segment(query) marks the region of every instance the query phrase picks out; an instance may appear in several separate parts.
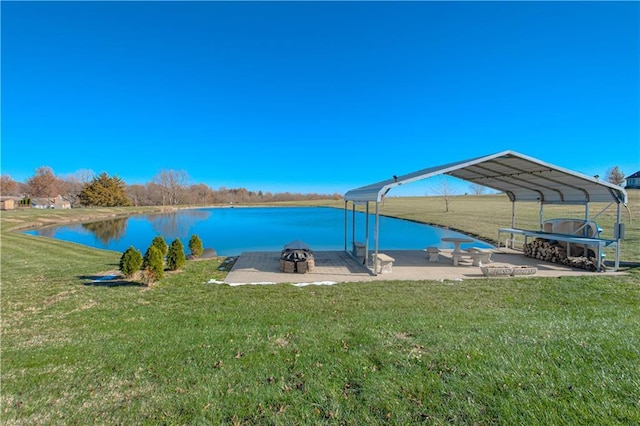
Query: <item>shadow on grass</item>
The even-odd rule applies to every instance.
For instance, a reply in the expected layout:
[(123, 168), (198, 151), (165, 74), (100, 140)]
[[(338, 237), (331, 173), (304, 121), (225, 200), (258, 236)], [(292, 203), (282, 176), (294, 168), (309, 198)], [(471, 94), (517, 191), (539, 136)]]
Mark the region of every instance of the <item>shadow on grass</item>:
[(87, 286), (108, 287), (121, 287), (125, 286), (134, 287), (145, 287), (145, 285), (138, 282), (132, 281), (127, 280), (123, 277), (119, 275), (82, 275), (76, 277), (83, 281), (83, 285)]

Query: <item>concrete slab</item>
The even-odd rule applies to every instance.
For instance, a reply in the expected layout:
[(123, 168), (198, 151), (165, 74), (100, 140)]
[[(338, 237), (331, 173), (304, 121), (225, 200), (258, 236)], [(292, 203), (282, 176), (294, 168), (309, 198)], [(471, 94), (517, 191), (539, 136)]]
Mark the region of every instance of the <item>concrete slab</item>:
[[(466, 258), (457, 266), (453, 266), (451, 250), (443, 250), (440, 254), (438, 263), (428, 261), (428, 253), (424, 250), (385, 250), (381, 252), (395, 259), (391, 273), (375, 275), (344, 251), (314, 251), (315, 267), (313, 271), (303, 274), (280, 272), (279, 267), (280, 252), (244, 252), (237, 260), (234, 266), (225, 279), (225, 283), (231, 284), (268, 283), (330, 283), (368, 281), (411, 280), (459, 280), (484, 278), (479, 266), (472, 266), (471, 258)], [(592, 272), (528, 258), (520, 252), (507, 249), (493, 252), (490, 265), (535, 266), (538, 270), (534, 277), (586, 276), (603, 275), (621, 275), (625, 272)]]

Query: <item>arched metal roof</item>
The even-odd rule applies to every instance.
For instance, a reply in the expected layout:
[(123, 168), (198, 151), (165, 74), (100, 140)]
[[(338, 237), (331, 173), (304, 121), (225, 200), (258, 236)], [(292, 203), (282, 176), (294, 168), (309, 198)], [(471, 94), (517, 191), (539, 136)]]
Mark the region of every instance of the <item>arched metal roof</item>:
[(567, 204), (583, 204), (591, 202), (606, 202), (627, 203), (627, 193), (622, 187), (553, 165), (513, 151), (508, 150), (499, 153), (477, 158), (424, 169), (408, 174), (348, 191), (345, 195), (345, 200), (354, 202), (379, 201), (394, 187), (438, 175), (445, 174), (506, 193), (512, 201), (540, 201), (544, 203)]

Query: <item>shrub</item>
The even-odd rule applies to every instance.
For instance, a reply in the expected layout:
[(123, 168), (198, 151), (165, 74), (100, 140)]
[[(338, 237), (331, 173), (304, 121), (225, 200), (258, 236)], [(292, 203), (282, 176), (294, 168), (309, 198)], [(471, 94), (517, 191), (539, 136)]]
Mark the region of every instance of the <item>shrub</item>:
[(156, 280), (162, 279), (164, 271), (163, 255), (158, 247), (152, 245), (148, 248), (146, 256), (147, 260), (147, 264), (145, 268), (145, 276), (147, 284), (151, 284)]
[(192, 255), (196, 257), (201, 255), (203, 252), (203, 245), (201, 240), (198, 236), (194, 234), (190, 239), (189, 242), (189, 249)]
[(180, 240), (176, 238), (171, 244), (168, 250), (167, 257), (167, 266), (169, 270), (177, 270), (181, 268), (186, 262), (184, 251), (184, 247)]
[(155, 246), (160, 249), (162, 256), (166, 256), (168, 251), (168, 246), (166, 242), (162, 236), (157, 236), (153, 239), (151, 244)]
[[(152, 241), (150, 248), (155, 246), (159, 251), (161, 255), (161, 261), (167, 254), (168, 250), (168, 246), (163, 237), (161, 236), (156, 236)], [(148, 249), (143, 258), (142, 268), (145, 269), (149, 266), (149, 249)]]
[(132, 246), (122, 253), (119, 263), (119, 269), (126, 277), (130, 277), (140, 270), (143, 261), (142, 254)]

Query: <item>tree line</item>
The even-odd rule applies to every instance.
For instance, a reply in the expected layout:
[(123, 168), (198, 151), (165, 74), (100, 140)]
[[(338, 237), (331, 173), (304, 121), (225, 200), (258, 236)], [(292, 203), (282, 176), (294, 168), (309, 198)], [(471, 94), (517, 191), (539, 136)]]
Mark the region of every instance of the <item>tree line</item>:
[(61, 197), (73, 207), (89, 206), (104, 207), (123, 206), (200, 205), (248, 203), (326, 199), (342, 199), (341, 194), (295, 193), (287, 192), (275, 193), (249, 190), (245, 188), (230, 188), (222, 187), (214, 189), (203, 183), (192, 184), (185, 170), (161, 170), (146, 184), (127, 184), (120, 178), (115, 175), (111, 176), (105, 172), (97, 174), (89, 170), (80, 170), (70, 175), (56, 175), (51, 167), (43, 166), (35, 170), (35, 174), (23, 182), (16, 182), (7, 174), (0, 176), (0, 195), (22, 197), (26, 199)]

